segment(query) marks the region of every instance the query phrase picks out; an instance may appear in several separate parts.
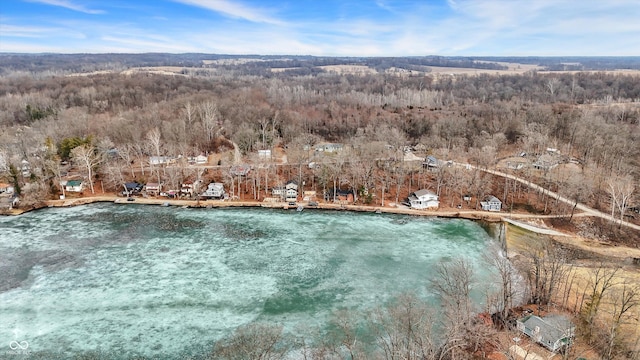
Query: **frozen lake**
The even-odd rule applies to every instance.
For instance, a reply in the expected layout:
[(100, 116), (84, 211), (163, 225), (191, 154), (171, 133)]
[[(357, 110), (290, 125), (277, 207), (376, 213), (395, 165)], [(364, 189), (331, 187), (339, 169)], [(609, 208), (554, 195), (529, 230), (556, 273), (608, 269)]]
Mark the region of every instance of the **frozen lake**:
[(9, 349), (6, 343), (28, 341), (28, 351), (44, 358), (68, 358), (80, 353), (97, 353), (106, 358), (127, 358), (137, 355), (172, 358), (187, 354), (199, 355), (209, 352), (215, 340), (231, 333), (237, 326), (256, 321), (279, 323), (294, 334), (304, 327), (322, 327), (331, 311), (341, 308), (370, 308), (384, 303), (404, 291), (412, 291), (429, 301), (427, 282), (434, 264), (464, 255), (474, 264), (480, 276), (486, 277), (480, 258), (492, 240), (481, 226), (475, 222), (382, 214), (317, 211), (306, 210), (302, 212), (268, 209), (188, 209), (156, 206), (96, 204), (71, 208), (49, 208), (19, 216), (0, 218), (0, 345), (0, 359)]

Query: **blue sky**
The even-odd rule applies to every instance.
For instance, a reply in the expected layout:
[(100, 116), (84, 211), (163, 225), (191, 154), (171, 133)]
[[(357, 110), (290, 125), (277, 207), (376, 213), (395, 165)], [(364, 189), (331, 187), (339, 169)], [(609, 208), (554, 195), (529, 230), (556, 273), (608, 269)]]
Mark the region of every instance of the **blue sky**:
[(346, 56), (409, 56), (432, 55), (495, 56), (611, 56), (640, 55), (640, 0), (329, 0), (103, 0), (0, 0), (0, 52), (119, 53), (164, 52), (176, 53), (193, 52), (228, 54), (280, 54)]

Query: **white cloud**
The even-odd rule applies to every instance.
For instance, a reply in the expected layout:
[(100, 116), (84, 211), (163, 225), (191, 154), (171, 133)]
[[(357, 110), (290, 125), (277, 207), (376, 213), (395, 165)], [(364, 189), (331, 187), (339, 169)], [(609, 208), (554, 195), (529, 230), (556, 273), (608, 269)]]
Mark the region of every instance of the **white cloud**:
[(275, 25), (284, 25), (284, 22), (269, 15), (266, 11), (255, 8), (251, 8), (241, 4), (236, 1), (220, 0), (173, 0), (176, 2), (203, 8), (216, 12), (228, 17), (243, 19), (251, 22), (272, 24)]
[(90, 14), (101, 14), (105, 12), (101, 10), (97, 10), (89, 9), (82, 5), (73, 3), (67, 0), (25, 0), (27, 1), (36, 3), (40, 3), (48, 5), (61, 7), (66, 8), (71, 10), (85, 13)]
[(49, 34), (53, 31), (56, 31), (56, 29), (50, 28), (37, 27), (27, 26), (19, 26), (0, 24), (0, 32), (3, 37), (30, 37), (34, 38), (47, 36)]

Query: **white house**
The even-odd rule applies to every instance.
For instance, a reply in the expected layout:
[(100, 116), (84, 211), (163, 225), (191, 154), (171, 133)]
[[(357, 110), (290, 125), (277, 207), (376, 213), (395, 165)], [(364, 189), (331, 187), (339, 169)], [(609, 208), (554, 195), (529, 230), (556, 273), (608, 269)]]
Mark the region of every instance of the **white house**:
[(84, 182), (81, 180), (68, 180), (63, 184), (65, 192), (82, 192), (84, 188)]
[(270, 149), (266, 149), (264, 150), (258, 150), (258, 154), (259, 158), (264, 159), (270, 159), (272, 155), (272, 153)]
[(199, 189), (202, 182), (201, 180), (197, 180), (196, 182), (186, 182), (182, 184), (181, 185), (181, 194), (189, 196), (191, 196)]
[(433, 192), (429, 190), (425, 189), (421, 189), (411, 194), (408, 199), (410, 204), (410, 207), (416, 209), (436, 209), (439, 207), (439, 203), (438, 196)]
[(21, 168), (22, 176), (26, 178), (31, 176), (31, 168), (30, 163), (26, 160), (22, 160), (21, 164)]
[(295, 180), (291, 180), (286, 183), (284, 187), (279, 186), (272, 188), (272, 195), (282, 200), (289, 202), (293, 202), (297, 201), (298, 193), (298, 184)]
[(195, 160), (196, 164), (206, 164), (208, 161), (208, 157), (205, 155), (201, 154), (201, 155), (196, 156)]
[(150, 165), (163, 165), (168, 164), (175, 161), (176, 160), (168, 156), (151, 156), (150, 155), (149, 160)]
[(204, 197), (219, 199), (224, 198), (225, 195), (224, 186), (222, 183), (210, 183), (205, 191), (202, 195)]
[(498, 198), (492, 195), (490, 195), (485, 198), (485, 200), (480, 202), (483, 211), (490, 211), (497, 212), (501, 211), (501, 207), (502, 203)]

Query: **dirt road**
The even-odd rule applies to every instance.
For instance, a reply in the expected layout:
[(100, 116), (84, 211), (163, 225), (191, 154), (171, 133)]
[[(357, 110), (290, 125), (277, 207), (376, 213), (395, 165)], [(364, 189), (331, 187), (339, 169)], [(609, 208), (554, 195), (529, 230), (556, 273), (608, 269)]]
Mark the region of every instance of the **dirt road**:
[[(572, 206), (574, 205), (574, 201), (558, 194), (558, 193), (549, 190), (529, 181), (518, 177), (514, 175), (508, 174), (498, 171), (478, 167), (468, 164), (454, 163), (454, 165), (478, 170), (498, 176), (508, 178), (519, 182), (535, 190), (546, 193), (550, 197), (558, 200)], [(628, 222), (613, 218), (610, 214), (607, 214), (589, 207), (579, 202), (575, 207), (583, 212), (582, 216), (588, 215), (590, 216), (599, 217), (623, 226), (631, 228), (640, 231), (640, 226)]]

